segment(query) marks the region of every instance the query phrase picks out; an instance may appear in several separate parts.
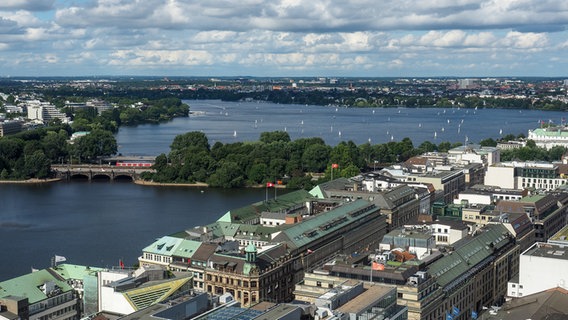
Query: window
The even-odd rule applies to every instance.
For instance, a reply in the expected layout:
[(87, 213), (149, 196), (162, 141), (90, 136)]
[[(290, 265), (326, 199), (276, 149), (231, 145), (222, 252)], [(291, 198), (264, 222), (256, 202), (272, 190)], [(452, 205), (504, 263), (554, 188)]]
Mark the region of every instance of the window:
[(317, 287), (321, 287), (322, 286), (321, 281), (317, 281), (316, 284)]

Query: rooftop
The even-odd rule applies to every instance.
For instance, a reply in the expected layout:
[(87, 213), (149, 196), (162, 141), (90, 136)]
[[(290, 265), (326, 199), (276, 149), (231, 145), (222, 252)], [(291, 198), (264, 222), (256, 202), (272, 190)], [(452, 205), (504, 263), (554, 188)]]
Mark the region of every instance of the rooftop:
[(390, 293), (394, 295), (397, 294), (393, 287), (389, 287), (384, 285), (371, 285), (362, 293), (349, 301), (342, 306), (337, 309), (338, 312), (346, 313), (358, 313), (369, 308), (372, 305), (379, 299)]
[(567, 225), (564, 227), (555, 234), (549, 238), (549, 242), (561, 243), (568, 244), (568, 225)]
[(492, 255), (494, 250), (498, 250), (503, 247), (509, 242), (508, 237), (509, 233), (503, 225), (498, 224), (485, 227), (482, 232), (470, 239), (460, 247), (450, 254), (435, 262), (431, 266), (428, 271), (431, 275), (437, 277), (437, 281), (442, 288), (449, 285), (454, 281), (463, 276), (467, 276), (468, 271), (473, 271), (476, 266), (484, 260)]
[(568, 260), (568, 249), (566, 246), (549, 243), (538, 242), (522, 253), (522, 256), (538, 257), (545, 258), (557, 259)]
[(352, 222), (361, 218), (378, 212), (379, 210), (376, 206), (364, 200), (357, 200), (337, 207), (327, 212), (321, 213), (309, 219), (305, 219), (302, 223), (296, 224), (285, 230), (274, 239), (276, 241), (286, 241), (294, 247), (299, 248), (312, 242), (316, 239), (332, 232)]
[(30, 304), (34, 304), (40, 301), (47, 299), (49, 297), (39, 288), (47, 282), (52, 282), (63, 292), (67, 292), (73, 290), (67, 282), (52, 271), (48, 269), (43, 269), (25, 275), (1, 282), (0, 283), (0, 298), (10, 296), (23, 297), (27, 297)]

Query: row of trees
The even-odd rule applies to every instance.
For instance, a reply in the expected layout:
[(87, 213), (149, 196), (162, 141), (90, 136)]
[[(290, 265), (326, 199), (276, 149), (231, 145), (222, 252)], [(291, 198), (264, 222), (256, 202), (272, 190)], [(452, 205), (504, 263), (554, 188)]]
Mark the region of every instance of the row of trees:
[[(73, 122), (72, 127), (74, 131), (90, 131), (95, 129), (99, 129), (116, 132), (121, 125), (125, 125), (130, 126), (145, 123), (157, 123), (170, 120), (176, 117), (187, 117), (189, 114), (189, 106), (176, 98), (165, 98), (149, 101), (146, 98), (136, 102), (129, 99), (115, 99), (108, 99), (109, 101), (116, 100), (117, 107), (104, 111), (99, 115), (97, 109), (93, 108), (82, 108), (78, 109), (66, 108), (62, 108), (66, 113), (73, 118)], [(139, 105), (134, 107), (135, 103)]]
[(100, 130), (95, 129), (89, 134), (76, 140), (73, 144), (68, 143), (72, 130), (69, 125), (56, 125), (48, 127), (27, 131), (14, 135), (0, 138), (0, 180), (21, 180), (33, 178), (43, 179), (50, 177), (52, 163), (83, 162), (93, 162), (101, 157), (116, 154), (117, 150), (116, 140), (110, 131)]
[[(291, 141), (287, 131), (262, 132), (258, 142), (241, 142), (226, 144), (218, 142), (211, 147), (206, 136), (201, 132), (190, 132), (176, 137), (170, 146), (171, 150), (169, 154), (162, 154), (157, 157), (155, 165), (156, 173), (146, 173), (143, 178), (159, 182), (171, 182), (182, 183), (205, 182), (214, 187), (238, 187), (262, 184), (284, 179), (290, 188), (309, 188), (313, 187), (312, 174), (323, 173), (328, 180), (333, 171), (333, 177), (351, 177), (376, 164), (380, 165), (404, 161), (411, 157), (433, 151), (445, 152), (462, 144), (443, 142), (437, 145), (427, 141), (415, 147), (410, 139), (406, 138), (399, 142), (391, 142), (373, 145), (366, 143), (358, 146), (350, 141), (340, 143), (334, 147), (326, 145), (322, 138), (305, 138)], [(509, 160), (513, 157), (519, 160), (558, 160), (566, 149), (559, 147), (549, 151), (535, 147), (533, 141), (525, 148), (503, 152), (502, 159)], [(337, 164), (338, 168), (332, 169), (332, 164)], [(487, 146), (492, 141), (485, 141)]]
[[(46, 127), (22, 132), (18, 134), (0, 138), (0, 179), (7, 180), (20, 180), (34, 178), (48, 178), (50, 174), (51, 163), (94, 163), (102, 157), (117, 154), (117, 144), (113, 134), (122, 125), (133, 125), (141, 123), (154, 123), (189, 114), (189, 106), (177, 98), (162, 98), (154, 100), (142, 99), (138, 100), (114, 97), (108, 100), (122, 105), (99, 113), (96, 108), (63, 109), (73, 120), (71, 125), (64, 124), (58, 120), (54, 120)], [(59, 97), (48, 99), (60, 106), (69, 100), (76, 102), (83, 101), (92, 97)], [(88, 131), (88, 134), (75, 140), (72, 144), (68, 142), (72, 134), (79, 131)], [(15, 103), (15, 98), (10, 94), (7, 103)], [(133, 106), (136, 101), (137, 106)]]

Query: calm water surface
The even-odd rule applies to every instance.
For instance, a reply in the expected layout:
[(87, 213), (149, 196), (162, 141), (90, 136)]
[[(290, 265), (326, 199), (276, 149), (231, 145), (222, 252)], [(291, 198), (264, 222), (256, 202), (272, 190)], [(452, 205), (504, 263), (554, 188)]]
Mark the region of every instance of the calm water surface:
[[(134, 264), (142, 249), (161, 236), (174, 233), (193, 226), (206, 224), (214, 221), (227, 211), (264, 199), (264, 189), (227, 190), (160, 187), (139, 186), (131, 183), (106, 183), (61, 182), (45, 185), (12, 185), (0, 184), (0, 241), (3, 245), (0, 260), (0, 281), (27, 273), (33, 268), (49, 267), (50, 259), (55, 254), (67, 257), (69, 263), (106, 267), (116, 266), (121, 258), (128, 265)], [(541, 120), (559, 122), (566, 113), (510, 110), (420, 109), (401, 108), (383, 109), (351, 109), (330, 107), (295, 105), (281, 105), (269, 103), (230, 103), (218, 101), (185, 101), (191, 105), (192, 115), (188, 118), (180, 118), (163, 124), (121, 128), (117, 136), (120, 153), (132, 155), (155, 155), (169, 152), (169, 146), (176, 135), (192, 131), (201, 131), (207, 134), (211, 145), (217, 142), (257, 141), (262, 131), (286, 130), (292, 139), (320, 136), (331, 146), (350, 139), (358, 145), (370, 141), (374, 144), (411, 138), (416, 146), (427, 140), (435, 143), (465, 141), (478, 142), (486, 137), (498, 138), (500, 133), (527, 134), (527, 130), (535, 128)]]
[(322, 137), (328, 145), (336, 145), (341, 141), (352, 141), (359, 145), (368, 142), (375, 144), (401, 140), (406, 137), (410, 138), (416, 146), (425, 141), (430, 141), (437, 144), (444, 141), (457, 142), (465, 142), (467, 136), (468, 141), (476, 143), (486, 138), (498, 138), (509, 133), (516, 135), (522, 132), (526, 137), (528, 129), (534, 129), (542, 121), (560, 123), (561, 118), (566, 116), (566, 112), (553, 112), (518, 110), (512, 110), (440, 108), (341, 108), (320, 106), (290, 105), (250, 102), (236, 103), (213, 100), (187, 100), (192, 112), (189, 118), (178, 118), (166, 124), (140, 126), (121, 129), (117, 136), (119, 144), (119, 152), (130, 155), (155, 155), (169, 152), (169, 147), (175, 136), (191, 131), (200, 131), (206, 134), (211, 145), (218, 141), (225, 143), (241, 141), (258, 141), (261, 132), (281, 130), (288, 132), (292, 139), (311, 137)]
[(119, 259), (123, 259), (128, 266), (135, 263), (143, 248), (161, 236), (174, 233), (189, 227), (211, 223), (229, 210), (266, 199), (264, 189), (249, 189), (235, 190), (140, 186), (132, 183), (80, 182), (60, 182), (40, 185), (18, 185), (0, 184), (0, 241), (3, 245), (0, 261), (0, 281), (29, 272), (32, 268), (44, 268), (49, 266), (51, 256), (58, 254), (66, 257), (68, 263), (107, 267), (118, 265)]

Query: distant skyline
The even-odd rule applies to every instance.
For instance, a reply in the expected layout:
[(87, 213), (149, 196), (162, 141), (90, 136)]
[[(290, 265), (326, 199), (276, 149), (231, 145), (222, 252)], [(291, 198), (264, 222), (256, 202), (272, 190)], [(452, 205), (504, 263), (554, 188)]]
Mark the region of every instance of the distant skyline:
[(560, 0), (445, 0), (425, 1), (403, 0), (394, 1), (358, 0), (333, 1), (329, 0), (239, 0), (188, 1), (184, 0), (1, 0), (0, 5), (0, 76), (81, 76), (104, 75), (161, 76), (267, 76), (408, 77), (449, 76), (464, 77), (519, 76), (568, 77), (568, 2)]

